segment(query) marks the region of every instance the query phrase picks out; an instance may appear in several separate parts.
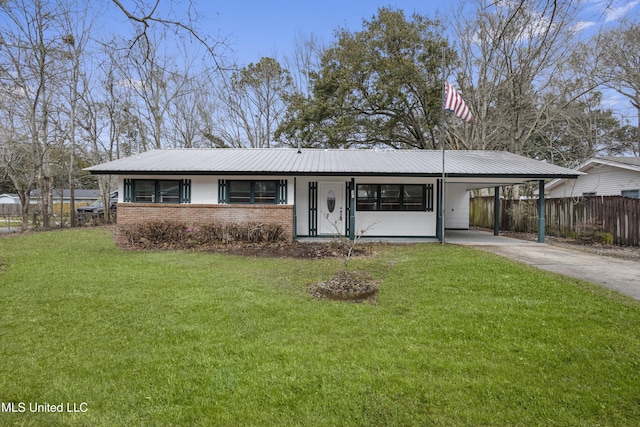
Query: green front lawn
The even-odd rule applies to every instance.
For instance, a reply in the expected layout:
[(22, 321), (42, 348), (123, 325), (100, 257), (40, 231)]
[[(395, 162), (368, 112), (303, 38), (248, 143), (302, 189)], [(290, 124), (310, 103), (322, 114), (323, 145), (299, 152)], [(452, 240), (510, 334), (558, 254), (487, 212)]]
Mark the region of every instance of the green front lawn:
[[(540, 271), (473, 249), (431, 244), (378, 248), (378, 256), (354, 261), (355, 268), (368, 270), (382, 281), (378, 306), (316, 300), (307, 293), (307, 284), (331, 278), (340, 261), (249, 258), (217, 254), (162, 251), (123, 251), (116, 248), (107, 229), (83, 229), (34, 234), (0, 239), (0, 425), (187, 425), (258, 426), (311, 425), (315, 426), (484, 425), (630, 426), (640, 424), (640, 303), (603, 289)], [(44, 403), (81, 412), (30, 412), (34, 405)]]

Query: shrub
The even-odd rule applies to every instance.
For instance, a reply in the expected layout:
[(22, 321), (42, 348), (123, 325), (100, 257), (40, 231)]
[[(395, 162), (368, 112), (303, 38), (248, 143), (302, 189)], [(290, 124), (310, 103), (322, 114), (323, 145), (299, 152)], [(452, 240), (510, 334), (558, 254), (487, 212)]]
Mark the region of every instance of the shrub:
[(165, 221), (153, 221), (143, 223), (119, 226), (118, 230), (122, 239), (130, 245), (143, 248), (164, 248), (187, 249), (234, 242), (245, 243), (273, 243), (283, 241), (285, 237), (285, 228), (278, 224), (251, 222), (246, 223), (222, 222), (189, 226), (184, 224)]
[(604, 231), (601, 223), (595, 222), (589, 222), (579, 225), (577, 228), (577, 240), (581, 241), (588, 244), (598, 243), (603, 244), (613, 244), (614, 236), (610, 233)]

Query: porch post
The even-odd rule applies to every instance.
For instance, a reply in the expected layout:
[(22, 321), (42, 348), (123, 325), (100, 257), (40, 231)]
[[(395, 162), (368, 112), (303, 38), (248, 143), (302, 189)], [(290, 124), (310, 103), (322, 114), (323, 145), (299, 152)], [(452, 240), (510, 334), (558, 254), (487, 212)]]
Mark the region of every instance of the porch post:
[(297, 180), (295, 176), (293, 179), (293, 231), (292, 235), (294, 240), (298, 239), (297, 238)]
[(495, 188), (494, 186), (494, 235), (497, 236), (499, 235), (500, 221), (500, 187), (496, 186)]
[(538, 209), (539, 213), (538, 224), (538, 243), (544, 243), (545, 239), (545, 197), (544, 188), (545, 180), (539, 180), (539, 190)]
[(355, 238), (355, 179), (351, 178), (349, 189), (350, 194), (349, 195), (349, 201), (350, 205), (349, 214), (349, 225), (350, 223), (349, 232), (349, 239), (353, 241)]

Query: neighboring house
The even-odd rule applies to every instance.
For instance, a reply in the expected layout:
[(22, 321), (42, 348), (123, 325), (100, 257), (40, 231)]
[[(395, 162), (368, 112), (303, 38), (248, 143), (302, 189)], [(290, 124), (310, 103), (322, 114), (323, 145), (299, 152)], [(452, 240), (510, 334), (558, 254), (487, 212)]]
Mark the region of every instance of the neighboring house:
[(5, 216), (12, 216), (19, 215), (21, 211), (21, 205), (19, 197), (17, 194), (0, 194), (0, 215)]
[(0, 204), (7, 204), (11, 205), (15, 204), (20, 205), (20, 200), (18, 195), (16, 194), (0, 194)]
[(640, 198), (640, 157), (594, 157), (579, 166), (577, 170), (586, 174), (574, 180), (557, 179), (545, 185), (545, 193), (547, 198), (558, 198), (588, 196), (625, 196), (635, 198)]
[[(100, 190), (94, 189), (74, 189), (74, 199), (75, 203), (88, 203), (100, 199)], [(70, 189), (54, 189), (52, 192), (53, 201), (57, 203), (61, 201), (64, 203), (70, 203), (71, 193)], [(41, 191), (37, 189), (31, 192), (31, 196), (32, 202), (40, 199), (41, 195)]]
[[(226, 149), (184, 149), (180, 150), (155, 150), (87, 168), (93, 174), (110, 174), (118, 176), (118, 226), (152, 220), (165, 220), (194, 224), (219, 220), (273, 222), (283, 224), (290, 239), (306, 236), (333, 236), (341, 234), (352, 238), (363, 230), (371, 237), (435, 237), (440, 235), (440, 191), (443, 174), (443, 155), (441, 151), (419, 150)], [(505, 152), (487, 151), (447, 151), (445, 161), (445, 228), (469, 229), (469, 190), (557, 178), (577, 178), (578, 172)]]
[[(74, 203), (82, 203), (91, 202), (96, 200), (100, 198), (100, 190), (94, 189), (74, 189)], [(67, 189), (62, 190), (62, 195), (60, 189), (54, 189), (52, 193), (54, 201), (60, 201), (61, 198), (64, 203), (70, 203), (71, 195), (71, 191)]]

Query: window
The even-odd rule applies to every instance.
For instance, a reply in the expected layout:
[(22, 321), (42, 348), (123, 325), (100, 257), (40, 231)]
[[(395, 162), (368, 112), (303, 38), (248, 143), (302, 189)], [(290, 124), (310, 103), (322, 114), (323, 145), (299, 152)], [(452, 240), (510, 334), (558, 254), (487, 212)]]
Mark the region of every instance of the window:
[(142, 203), (155, 203), (155, 181), (151, 180), (135, 180), (133, 184), (134, 188), (133, 202)]
[(125, 179), (124, 184), (125, 188), (124, 201), (138, 203), (163, 203), (167, 204), (190, 203), (190, 180), (141, 180)]
[(639, 199), (640, 197), (640, 190), (636, 189), (634, 190), (622, 190), (621, 193), (622, 196), (632, 198)]
[(253, 203), (260, 204), (276, 204), (277, 181), (254, 181), (253, 184)]
[(166, 181), (157, 181), (156, 185), (157, 189), (157, 202), (160, 203), (176, 203), (176, 204), (180, 202), (180, 181)]
[(276, 204), (278, 191), (278, 181), (227, 181), (228, 203), (237, 204)]
[(380, 185), (380, 199), (379, 210), (395, 210), (393, 211), (401, 210), (401, 200), (402, 186), (398, 185)]
[(360, 211), (433, 211), (433, 185), (409, 184), (361, 184), (357, 186), (356, 209)]
[(378, 185), (357, 185), (357, 192), (356, 209), (360, 211), (372, 211), (377, 210), (378, 192)]
[(228, 183), (229, 195), (228, 199), (229, 203), (234, 203), (251, 204), (251, 181), (229, 181)]
[(583, 192), (582, 196), (586, 197), (595, 196), (596, 196), (596, 192)]

